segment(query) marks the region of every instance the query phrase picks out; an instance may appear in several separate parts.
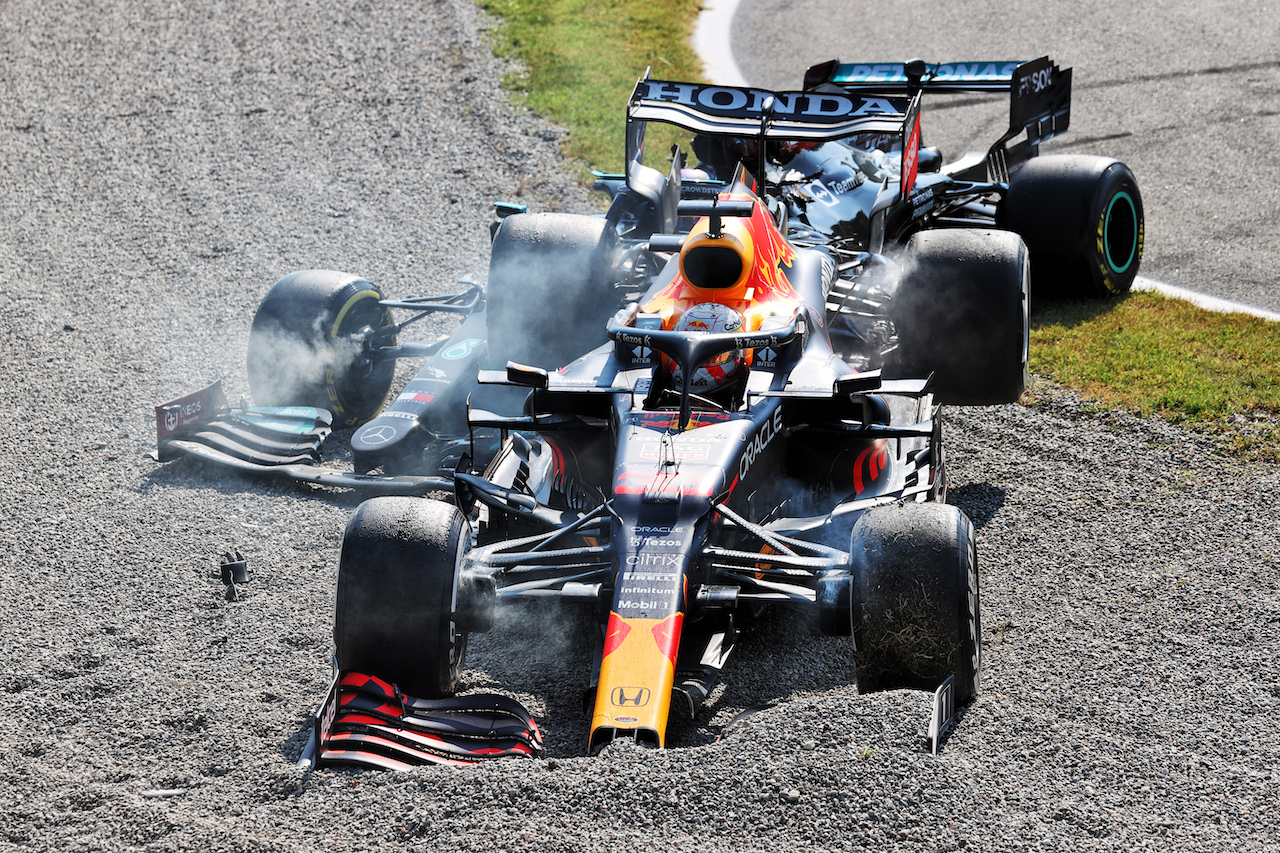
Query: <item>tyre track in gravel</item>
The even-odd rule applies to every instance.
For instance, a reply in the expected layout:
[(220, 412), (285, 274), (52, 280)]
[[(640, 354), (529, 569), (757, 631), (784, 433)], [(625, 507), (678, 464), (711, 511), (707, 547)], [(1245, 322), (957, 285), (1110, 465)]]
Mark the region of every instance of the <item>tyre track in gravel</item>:
[[(1067, 395), (1040, 386), (1028, 406), (953, 412), (949, 433), (953, 497), (978, 522), (987, 663), (985, 691), (937, 759), (920, 752), (925, 701), (908, 691), (860, 697), (853, 691), (847, 643), (814, 637), (804, 619), (778, 618), (745, 639), (707, 713), (675, 729), (676, 748), (661, 753), (616, 746), (596, 760), (579, 756), (587, 726), (577, 707), (587, 668), (582, 629), (540, 614), (476, 641), (467, 686), (508, 688), (539, 714), (555, 760), (458, 772), (428, 768), (400, 775), (320, 772), (305, 781), (292, 767), (309, 713), (325, 688), (338, 546), (354, 497), (227, 477), (187, 462), (151, 463), (152, 404), (222, 376), (232, 396), (244, 392), (243, 350), (254, 308), (271, 281), (294, 268), (329, 267), (363, 273), (395, 295), (443, 291), (459, 273), (484, 273), (490, 200), (521, 198), (539, 209), (591, 210), (585, 195), (556, 170), (555, 131), (510, 109), (473, 7), (463, 0), (410, 3), (25, 3), (0, 6), (3, 100), (0, 213), (0, 408), (9, 430), (0, 484), (7, 508), (0, 559), (0, 847), (5, 849), (294, 850), (329, 848), (592, 850), (696, 846), (704, 850), (887, 849), (1268, 849), (1277, 835), (1277, 772), (1266, 748), (1276, 728), (1280, 610), (1276, 467), (1224, 462), (1197, 436), (1123, 415), (1090, 415)], [(215, 576), (218, 553), (239, 546), (256, 574), (241, 602), (227, 602)], [(766, 702), (774, 706), (726, 730), (738, 710)]]

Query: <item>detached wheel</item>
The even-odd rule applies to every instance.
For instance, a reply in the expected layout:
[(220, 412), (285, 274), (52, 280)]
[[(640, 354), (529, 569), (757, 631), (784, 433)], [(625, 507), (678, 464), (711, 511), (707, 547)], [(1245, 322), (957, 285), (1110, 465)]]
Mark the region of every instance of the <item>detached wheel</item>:
[(857, 689), (860, 693), (903, 688), (934, 690), (951, 674), (956, 678), (956, 696), (961, 702), (975, 698), (979, 688), (981, 619), (973, 526), (967, 516), (955, 507), (931, 502), (874, 508), (865, 513), (854, 526), (851, 545), (853, 582), (852, 607)]
[(911, 237), (902, 256), (903, 275), (889, 308), (898, 339), (898, 349), (889, 356), (884, 373), (893, 378), (934, 378), (932, 390), (938, 402), (959, 405), (988, 405), (1017, 402), (1025, 388), (1028, 374), (1028, 250), (1018, 235), (1003, 230), (945, 229), (918, 232)]
[(457, 607), (460, 561), (471, 536), (466, 519), (453, 505), (419, 498), (397, 496), (373, 498), (359, 505), (346, 528), (342, 545), (335, 612), (334, 635), (338, 668), (372, 674), (397, 685), (404, 693), (425, 698), (440, 698), (454, 693), (465, 653), (466, 635), (458, 624)]
[(309, 406), (331, 410), (336, 427), (354, 426), (369, 420), (383, 406), (393, 378), (396, 363), (392, 360), (373, 362), (365, 351), (365, 341), (374, 332), (392, 324), (391, 310), (378, 304), (383, 295), (374, 284), (355, 276), (333, 271), (309, 270), (290, 274), (276, 282), (260, 304), (251, 327), (247, 361), (249, 385), (255, 403), (267, 406)]
[(1127, 294), (1138, 271), (1143, 251), (1145, 223), (1142, 199), (1133, 172), (1123, 163), (1104, 157), (1076, 155), (1034, 157), (1013, 175), (998, 214), (998, 224), (1020, 234), (1030, 248), (1034, 294), (1072, 298), (1098, 298)]
[(510, 360), (549, 369), (559, 368), (607, 340), (604, 327), (620, 301), (614, 289), (619, 242), (617, 233), (604, 218), (581, 215), (544, 213), (514, 215), (502, 220), (492, 245), (486, 300), (490, 362), (500, 366)]

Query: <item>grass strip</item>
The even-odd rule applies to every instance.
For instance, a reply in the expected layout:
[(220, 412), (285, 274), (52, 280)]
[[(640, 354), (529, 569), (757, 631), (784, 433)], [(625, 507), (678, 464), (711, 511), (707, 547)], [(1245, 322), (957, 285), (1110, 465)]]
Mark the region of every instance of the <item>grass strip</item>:
[(1280, 460), (1280, 324), (1247, 315), (1210, 312), (1155, 292), (1136, 292), (1119, 301), (1062, 302), (1038, 306), (1032, 320), (1030, 369), (1107, 406), (1145, 415), (1157, 415), (1177, 423), (1220, 434), (1225, 449), (1248, 456)]
[(699, 0), (647, 0), (641, 3), (624, 0), (477, 0), (481, 8), (502, 18), (503, 24), (494, 37), (495, 51), (502, 57), (520, 61), (524, 70), (503, 81), (529, 109), (570, 130), (561, 150), (584, 175), (591, 168), (614, 172), (621, 171), (624, 157), (625, 104), (635, 84), (647, 67), (659, 79), (700, 80), (703, 72), (701, 63), (691, 46), (691, 32), (700, 10)]

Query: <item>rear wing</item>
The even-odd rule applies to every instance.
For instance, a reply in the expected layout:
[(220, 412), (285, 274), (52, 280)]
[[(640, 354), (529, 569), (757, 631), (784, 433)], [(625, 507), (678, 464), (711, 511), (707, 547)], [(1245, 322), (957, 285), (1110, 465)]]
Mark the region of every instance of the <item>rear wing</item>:
[(880, 94), (871, 95), (824, 92), (769, 91), (758, 89), (641, 79), (635, 87), (628, 106), (628, 122), (653, 121), (669, 123), (697, 133), (782, 140), (824, 141), (862, 133), (892, 133), (901, 131), (909, 105), (909, 97)]
[(1021, 61), (970, 62), (933, 64), (915, 60), (904, 63), (841, 63), (836, 59), (810, 67), (805, 75), (804, 86), (807, 91), (828, 83), (849, 91), (866, 90), (881, 92), (912, 92), (915, 85), (932, 92), (969, 92), (1008, 91)]
[[(632, 171), (643, 164), (643, 131), (648, 122), (663, 122), (700, 134), (782, 141), (823, 141), (863, 134), (902, 135), (904, 152), (918, 116), (918, 97), (892, 93), (770, 91), (751, 88), (654, 80), (646, 77), (639, 80), (629, 101), (627, 113), (626, 156), (628, 184), (632, 184)], [(904, 176), (911, 165), (904, 162)]]
[[(804, 75), (805, 90), (815, 92), (842, 92), (851, 95), (893, 94), (1010, 92), (1010, 128), (991, 148), (987, 159), (994, 171), (1007, 173), (1007, 165), (1025, 160), (1036, 153), (1040, 142), (1062, 134), (1068, 129), (1070, 116), (1071, 68), (1061, 69), (1046, 56), (1032, 61), (998, 61), (931, 64), (918, 59), (898, 64), (840, 63), (837, 59), (811, 67)], [(1025, 131), (1028, 137), (1012, 149), (1006, 148), (1007, 142)]]

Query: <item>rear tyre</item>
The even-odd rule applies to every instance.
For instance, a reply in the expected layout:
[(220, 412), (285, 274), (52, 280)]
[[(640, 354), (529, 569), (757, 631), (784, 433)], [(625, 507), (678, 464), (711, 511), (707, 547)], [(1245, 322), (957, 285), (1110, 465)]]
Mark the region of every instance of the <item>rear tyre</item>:
[(324, 270), (309, 270), (292, 273), (274, 284), (258, 308), (250, 331), (247, 364), (250, 389), (255, 403), (266, 406), (309, 406), (331, 410), (336, 427), (354, 426), (369, 420), (384, 404), (395, 371), (394, 360), (372, 361), (365, 352), (364, 341), (374, 332), (392, 324), (391, 310), (378, 304), (383, 295), (375, 285), (354, 275)]
[(899, 343), (885, 364), (885, 375), (895, 378), (934, 378), (932, 390), (938, 402), (959, 405), (991, 405), (1017, 401), (1026, 387), (1028, 366), (1028, 251), (1021, 238), (1007, 231), (968, 229), (920, 231), (912, 236), (902, 257), (903, 275), (889, 308)]
[(605, 325), (618, 306), (618, 297), (613, 287), (619, 243), (616, 231), (602, 217), (549, 213), (512, 215), (503, 220), (493, 240), (486, 297), (490, 361), (499, 367), (509, 360), (549, 369), (558, 369), (606, 340)]
[(934, 690), (949, 676), (954, 675), (957, 700), (966, 701), (975, 697), (979, 689), (981, 624), (974, 530), (968, 517), (954, 506), (932, 503), (913, 503), (870, 509), (855, 524), (851, 544), (853, 587), (851, 599), (857, 688), (860, 693), (903, 688)]
[(455, 691), (464, 656), (467, 636), (458, 624), (457, 606), (461, 559), (471, 537), (465, 517), (451, 504), (418, 498), (394, 496), (371, 498), (356, 509), (345, 531), (341, 553), (335, 613), (334, 635), (338, 668), (374, 675), (397, 685), (406, 694), (427, 698), (447, 697)]
[(1124, 164), (1109, 158), (1079, 155), (1059, 155), (1033, 158), (1011, 177), (1007, 194), (998, 211), (998, 225), (1021, 234), (1030, 251), (1034, 295), (1073, 298), (1096, 298), (1127, 294), (1138, 271), (1143, 250), (1145, 224), (1142, 199), (1133, 172)]

